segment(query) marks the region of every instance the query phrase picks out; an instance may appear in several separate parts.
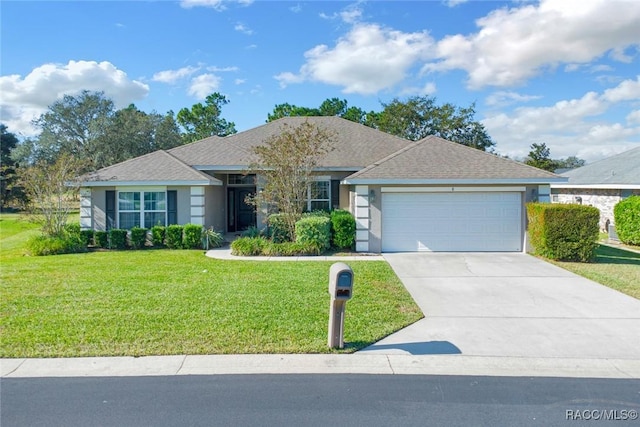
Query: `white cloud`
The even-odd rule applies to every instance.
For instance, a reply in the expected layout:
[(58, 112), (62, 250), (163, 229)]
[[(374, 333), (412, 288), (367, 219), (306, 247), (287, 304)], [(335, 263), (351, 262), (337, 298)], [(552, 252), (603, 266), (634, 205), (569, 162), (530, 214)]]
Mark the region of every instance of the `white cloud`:
[(400, 93), (403, 96), (412, 96), (416, 95), (423, 96), (427, 96), (435, 94), (437, 90), (435, 83), (431, 82), (425, 84), (425, 85), (421, 87), (408, 87), (402, 90)]
[(485, 103), (488, 106), (496, 107), (501, 106), (505, 106), (510, 105), (516, 103), (528, 102), (534, 100), (542, 98), (541, 96), (533, 95), (526, 95), (520, 94), (516, 92), (510, 91), (499, 91), (493, 93), (486, 98)]
[(523, 157), (529, 152), (531, 143), (544, 142), (549, 147), (554, 158), (576, 156), (592, 161), (622, 151), (640, 143), (640, 112), (632, 112), (626, 118), (627, 124), (608, 122), (604, 115), (612, 107), (640, 99), (640, 76), (637, 80), (625, 80), (615, 87), (606, 90), (601, 93), (588, 92), (580, 98), (560, 101), (551, 106), (541, 107), (519, 107), (511, 113), (497, 113), (482, 120), (489, 133), (496, 142), (498, 151), (513, 157)]
[(461, 4), (468, 2), (470, 0), (443, 0), (444, 4), (449, 7), (455, 7)]
[(222, 67), (214, 66), (210, 66), (206, 68), (208, 71), (217, 72), (233, 72), (238, 71), (238, 67), (234, 66)]
[(211, 8), (218, 11), (223, 11), (227, 9), (225, 3), (232, 3), (234, 2), (239, 4), (242, 6), (248, 6), (252, 4), (254, 0), (181, 0), (180, 5), (184, 8), (204, 7)]
[(640, 100), (640, 75), (638, 75), (636, 80), (626, 80), (621, 83), (615, 88), (605, 90), (604, 94), (603, 96), (605, 100), (613, 103), (618, 102), (636, 100)]
[(224, 4), (224, 0), (183, 0), (179, 3), (183, 8), (204, 7), (212, 8), (219, 11), (225, 10), (227, 8)]
[(323, 12), (318, 15), (322, 18), (329, 20), (340, 18), (343, 22), (351, 24), (355, 23), (359, 21), (361, 17), (363, 12), (359, 4), (355, 3), (346, 7), (340, 12), (329, 15)]
[(66, 64), (44, 64), (34, 69), (24, 78), (20, 75), (9, 75), (0, 77), (0, 114), (2, 122), (6, 124), (12, 132), (20, 133), (26, 136), (30, 136), (36, 133), (30, 122), (46, 111), (47, 107), (65, 95), (78, 95), (82, 90), (97, 91), (102, 91), (120, 108), (145, 97), (149, 91), (149, 86), (139, 81), (129, 79), (126, 73), (109, 62), (81, 61), (70, 61)]
[(640, 110), (634, 110), (627, 115), (626, 118), (627, 123), (640, 125)]
[(323, 45), (319, 45), (305, 52), (306, 61), (297, 75), (290, 72), (284, 72), (274, 77), (283, 85), (305, 81), (316, 81), (333, 85), (342, 86), (344, 93), (373, 94), (396, 85), (405, 78), (410, 68), (420, 60), (425, 59), (432, 46), (432, 40), (426, 32), (406, 33), (386, 28), (373, 24), (356, 24), (347, 35), (339, 39), (334, 48)]
[(202, 74), (192, 79), (190, 86), (188, 90), (189, 95), (191, 95), (199, 99), (205, 99), (209, 95), (217, 90), (219, 87), (221, 79), (217, 76), (213, 74)]
[(238, 78), (234, 80), (234, 84), (239, 85), (243, 84), (247, 81), (244, 79), (242, 79)]
[(194, 73), (198, 71), (200, 67), (187, 66), (176, 70), (166, 70), (158, 72), (153, 75), (152, 80), (155, 81), (172, 84), (181, 79), (190, 76)]
[(299, 3), (294, 6), (290, 7), (289, 10), (294, 13), (298, 13), (302, 11), (302, 7)]
[(610, 51), (616, 60), (626, 60), (625, 48), (640, 45), (640, 2), (633, 0), (543, 0), (538, 4), (522, 4), (518, 7), (497, 9), (476, 21), (480, 29), (477, 33), (466, 36), (459, 34), (445, 37), (437, 43), (437, 61), (425, 65), (423, 72), (442, 71), (461, 69), (468, 73), (468, 85), (472, 88), (480, 88), (488, 85), (499, 86), (510, 86), (520, 84), (532, 77), (565, 62), (571, 71), (578, 64), (588, 63)]
[(251, 35), (253, 34), (253, 30), (252, 30), (242, 23), (241, 24), (240, 22), (235, 25), (234, 29), (237, 31), (247, 35)]

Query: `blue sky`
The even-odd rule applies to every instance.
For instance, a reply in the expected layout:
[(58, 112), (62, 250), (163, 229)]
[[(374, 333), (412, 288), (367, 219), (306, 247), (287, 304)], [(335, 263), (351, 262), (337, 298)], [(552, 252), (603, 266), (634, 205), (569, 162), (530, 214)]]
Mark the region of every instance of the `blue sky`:
[(141, 110), (163, 112), (191, 106), (213, 92), (223, 93), (230, 102), (221, 114), (241, 131), (263, 124), (275, 105), (285, 103), (317, 108), (324, 99), (337, 97), (365, 110), (381, 110), (381, 103), (416, 95), (435, 96), (438, 102), (466, 106), (475, 101), (478, 120), (482, 121), (496, 144), (496, 152), (514, 157), (525, 157), (532, 142), (547, 143), (553, 157), (579, 156), (590, 162), (640, 145), (640, 0), (443, 1), (250, 1), (194, 0), (172, 1), (1, 1), (0, 6), (0, 119), (12, 132), (29, 137), (34, 131), (29, 122), (64, 94), (75, 94), (84, 89), (104, 91), (120, 108), (134, 102)]

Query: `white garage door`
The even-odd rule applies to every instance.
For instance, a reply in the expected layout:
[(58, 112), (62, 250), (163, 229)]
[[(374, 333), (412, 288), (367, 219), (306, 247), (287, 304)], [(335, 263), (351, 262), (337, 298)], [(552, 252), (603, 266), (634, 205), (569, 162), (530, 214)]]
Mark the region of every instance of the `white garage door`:
[(418, 251), (477, 251), (481, 252), (504, 251), (521, 251), (522, 229), (521, 192), (461, 192), (459, 193), (382, 193), (382, 251), (387, 252)]

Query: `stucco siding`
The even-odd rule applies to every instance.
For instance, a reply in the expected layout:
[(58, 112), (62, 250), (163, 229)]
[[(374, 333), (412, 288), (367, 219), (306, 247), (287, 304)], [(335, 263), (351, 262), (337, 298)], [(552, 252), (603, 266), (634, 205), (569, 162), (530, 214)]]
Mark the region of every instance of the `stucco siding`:
[(91, 197), (92, 205), (93, 229), (97, 231), (106, 231), (107, 227), (106, 204), (106, 191), (112, 190), (111, 191), (115, 190), (115, 187), (93, 187)]

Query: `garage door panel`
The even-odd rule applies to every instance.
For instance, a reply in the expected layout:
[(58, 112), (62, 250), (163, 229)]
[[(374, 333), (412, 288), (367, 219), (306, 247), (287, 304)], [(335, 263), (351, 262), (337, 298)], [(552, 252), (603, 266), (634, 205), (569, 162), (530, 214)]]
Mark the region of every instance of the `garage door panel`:
[(382, 194), (382, 249), (387, 252), (400, 251), (521, 251), (521, 194), (516, 192), (478, 193), (392, 193)]

